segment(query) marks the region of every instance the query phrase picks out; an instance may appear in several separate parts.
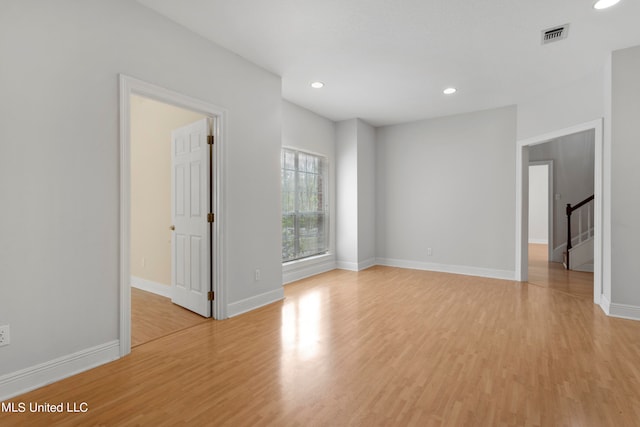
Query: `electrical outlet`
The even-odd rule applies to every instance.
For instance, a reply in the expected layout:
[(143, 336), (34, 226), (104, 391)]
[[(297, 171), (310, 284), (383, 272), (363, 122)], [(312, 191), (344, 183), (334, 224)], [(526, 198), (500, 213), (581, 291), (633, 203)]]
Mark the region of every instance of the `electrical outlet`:
[(0, 327), (0, 347), (5, 346), (10, 344), (10, 332), (9, 325), (3, 325), (1, 326)]
[(427, 254), (428, 256), (432, 256), (432, 248), (428, 248), (427, 250)]
[(260, 281), (261, 279), (261, 273), (259, 269), (256, 269), (255, 272), (255, 281)]
[(142, 257), (142, 259), (141, 263), (143, 268), (146, 267), (146, 258), (144, 257)]

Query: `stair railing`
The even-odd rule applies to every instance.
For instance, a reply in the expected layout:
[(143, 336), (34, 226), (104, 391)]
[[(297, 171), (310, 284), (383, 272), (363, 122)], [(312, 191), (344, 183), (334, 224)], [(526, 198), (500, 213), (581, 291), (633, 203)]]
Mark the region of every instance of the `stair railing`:
[[(573, 247), (572, 242), (571, 217), (574, 211), (578, 210), (589, 203), (594, 200), (594, 195), (592, 195), (574, 206), (570, 204), (566, 204), (567, 226), (567, 243), (566, 260), (565, 264), (567, 269), (570, 269), (570, 249)], [(584, 210), (580, 210), (578, 213), (578, 240), (580, 244), (583, 240), (582, 214)], [(586, 239), (591, 238), (591, 209), (586, 209), (587, 215), (587, 227), (586, 231), (587, 235)]]

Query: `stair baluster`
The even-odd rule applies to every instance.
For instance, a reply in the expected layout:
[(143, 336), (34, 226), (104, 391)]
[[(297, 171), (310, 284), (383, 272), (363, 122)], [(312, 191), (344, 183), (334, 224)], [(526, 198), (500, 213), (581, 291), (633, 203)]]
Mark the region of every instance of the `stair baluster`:
[(582, 235), (583, 235), (582, 230), (582, 210), (581, 210), (579, 211), (578, 212), (578, 229), (579, 239), (579, 243), (582, 243), (583, 240)]
[[(594, 200), (594, 194), (574, 206), (570, 204), (566, 204), (567, 226), (567, 248), (565, 260), (565, 265), (566, 269), (570, 269), (570, 251), (572, 247), (571, 216), (574, 211), (577, 210), (586, 204)], [(582, 241), (582, 211), (579, 211), (578, 222), (578, 239), (581, 244)], [(588, 210), (588, 221), (589, 227), (587, 231), (588, 235), (590, 235), (590, 210)]]

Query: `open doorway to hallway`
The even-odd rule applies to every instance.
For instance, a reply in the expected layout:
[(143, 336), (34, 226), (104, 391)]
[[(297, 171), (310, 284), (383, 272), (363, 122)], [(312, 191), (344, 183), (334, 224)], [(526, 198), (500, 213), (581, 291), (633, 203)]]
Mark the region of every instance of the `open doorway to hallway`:
[[(593, 277), (594, 204), (592, 199), (594, 194), (595, 134), (594, 130), (586, 130), (554, 139), (547, 142), (529, 147), (529, 157), (528, 178), (529, 183), (528, 248), (528, 281), (533, 284), (563, 291), (578, 296), (590, 298), (594, 294)], [(567, 218), (567, 205), (581, 205), (580, 210), (572, 210), (573, 224)], [(573, 262), (569, 267), (569, 256)]]

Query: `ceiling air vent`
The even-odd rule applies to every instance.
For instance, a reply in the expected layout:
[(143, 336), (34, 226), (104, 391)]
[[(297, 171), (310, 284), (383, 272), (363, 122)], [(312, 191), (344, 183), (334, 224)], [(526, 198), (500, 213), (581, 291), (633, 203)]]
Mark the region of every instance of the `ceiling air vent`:
[(569, 28), (569, 24), (565, 24), (563, 25), (554, 27), (544, 30), (543, 29), (541, 33), (542, 37), (542, 45), (562, 40), (567, 38)]

